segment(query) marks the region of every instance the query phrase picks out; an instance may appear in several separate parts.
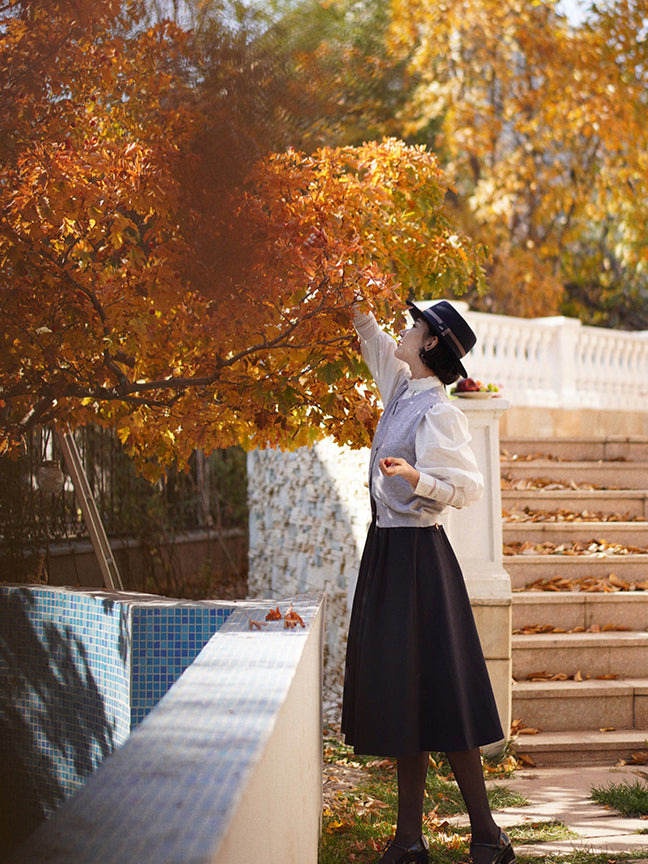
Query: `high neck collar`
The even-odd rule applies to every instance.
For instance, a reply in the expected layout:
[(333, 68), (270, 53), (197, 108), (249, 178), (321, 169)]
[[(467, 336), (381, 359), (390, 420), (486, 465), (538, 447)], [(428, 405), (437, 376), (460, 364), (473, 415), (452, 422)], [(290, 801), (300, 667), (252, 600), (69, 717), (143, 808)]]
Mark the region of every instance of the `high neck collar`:
[(438, 377), (434, 376), (427, 376), (420, 378), (409, 378), (407, 388), (409, 393), (417, 393), (436, 388), (443, 387), (442, 383)]

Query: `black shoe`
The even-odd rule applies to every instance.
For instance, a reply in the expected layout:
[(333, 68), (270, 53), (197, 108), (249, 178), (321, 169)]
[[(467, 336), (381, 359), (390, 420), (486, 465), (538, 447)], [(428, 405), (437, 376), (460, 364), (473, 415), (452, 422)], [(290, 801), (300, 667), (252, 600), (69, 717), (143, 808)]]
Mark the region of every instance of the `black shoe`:
[(470, 843), (471, 857), (473, 848), (478, 847), (492, 849), (493, 853), (488, 864), (514, 864), (516, 857), (510, 841), (505, 832), (500, 829), (499, 839), (497, 844), (476, 843)]
[[(389, 861), (389, 864), (429, 864), (429, 845), (426, 837), (422, 835), (410, 846), (405, 847), (398, 844), (393, 840), (388, 843), (383, 850), (383, 854), (378, 864), (384, 861)], [(400, 854), (395, 857), (386, 854), (391, 850), (397, 850)]]

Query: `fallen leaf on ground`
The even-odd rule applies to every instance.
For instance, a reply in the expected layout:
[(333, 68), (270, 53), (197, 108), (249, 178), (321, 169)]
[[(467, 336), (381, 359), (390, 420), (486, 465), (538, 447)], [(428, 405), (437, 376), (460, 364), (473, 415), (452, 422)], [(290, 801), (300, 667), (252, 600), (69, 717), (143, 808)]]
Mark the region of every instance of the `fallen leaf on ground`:
[(501, 482), (501, 488), (519, 491), (545, 489), (549, 491), (556, 490), (555, 491), (568, 489), (589, 491), (606, 489), (611, 490), (619, 487), (603, 486), (592, 483), (569, 481), (560, 482), (546, 477), (536, 477), (520, 479), (515, 479), (510, 471), (508, 473), (502, 473)]
[(632, 629), (626, 626), (609, 624), (602, 625), (594, 624), (587, 628), (580, 626), (569, 629), (558, 627), (548, 624), (529, 624), (513, 630), (514, 635), (564, 634), (568, 634), (612, 632), (628, 632)]
[(596, 593), (596, 592), (611, 593), (622, 591), (648, 590), (648, 581), (633, 583), (627, 582), (611, 574), (607, 576), (588, 576), (573, 578), (557, 575), (553, 577), (537, 579), (527, 585), (522, 589), (515, 589), (526, 591), (532, 590), (545, 591), (562, 591), (579, 592), (577, 591)]
[(529, 767), (536, 767), (536, 763), (534, 759), (529, 754), (521, 753), (516, 755), (516, 757), (520, 763), (524, 766)]
[[(588, 674), (583, 675), (582, 671), (579, 669), (572, 675), (562, 672), (549, 672), (545, 671), (529, 673), (525, 680), (533, 682), (562, 681), (573, 680), (577, 682), (582, 682), (586, 680), (592, 680), (592, 676)], [(600, 680), (614, 680), (619, 676), (610, 674), (609, 675), (593, 676)]]
[(604, 539), (594, 539), (587, 541), (577, 541), (570, 543), (556, 544), (548, 541), (534, 544), (529, 541), (514, 541), (503, 545), (503, 555), (589, 555), (599, 557), (611, 557), (617, 555), (648, 554), (648, 547), (642, 547), (609, 542)]
[(520, 462), (541, 460), (546, 461), (556, 461), (558, 462), (571, 461), (558, 456), (548, 453), (515, 454), (509, 453), (506, 449), (501, 449), (500, 454), (503, 459)]
[[(648, 751), (639, 751), (632, 754), (629, 760), (628, 759), (629, 764), (648, 764)], [(644, 779), (648, 778), (647, 772), (634, 772), (639, 776), (643, 777)]]
[(533, 735), (538, 734), (543, 730), (532, 727), (527, 727), (525, 723), (522, 720), (518, 719), (516, 720), (512, 720), (510, 727), (510, 733), (512, 737), (521, 734), (526, 734)]
[(298, 613), (294, 611), (292, 603), (289, 608), (284, 617), (284, 629), (290, 629), (295, 627), (299, 624), (303, 628), (305, 628), (305, 625), (301, 617)]
[(647, 522), (644, 517), (627, 513), (613, 513), (601, 511), (592, 512), (587, 510), (579, 511), (574, 511), (563, 508), (555, 510), (533, 509), (525, 505), (522, 509), (502, 510), (502, 518), (505, 523), (553, 523), (602, 522), (606, 523), (633, 522)]
[(248, 626), (249, 630), (262, 630), (266, 626), (265, 622), (261, 622), (251, 618), (250, 617)]

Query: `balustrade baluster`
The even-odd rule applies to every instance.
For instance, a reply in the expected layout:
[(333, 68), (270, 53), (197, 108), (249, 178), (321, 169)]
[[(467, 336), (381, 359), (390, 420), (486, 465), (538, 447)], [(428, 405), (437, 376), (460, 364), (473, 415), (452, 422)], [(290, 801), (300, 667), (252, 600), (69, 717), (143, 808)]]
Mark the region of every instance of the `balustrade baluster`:
[(560, 317), (537, 319), (525, 319), (467, 311), (466, 316), (478, 337), (477, 346), (465, 362), (472, 376), (486, 383), (496, 383), (513, 404), (613, 409), (627, 408), (631, 396), (633, 410), (648, 410), (648, 376), (648, 333), (607, 330), (582, 325), (577, 320)]

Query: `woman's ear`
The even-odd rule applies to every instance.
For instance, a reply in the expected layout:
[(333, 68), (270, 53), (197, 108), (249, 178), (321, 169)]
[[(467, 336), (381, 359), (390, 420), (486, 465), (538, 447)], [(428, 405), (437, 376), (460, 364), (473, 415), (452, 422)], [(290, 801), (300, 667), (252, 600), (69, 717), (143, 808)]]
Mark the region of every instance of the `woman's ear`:
[(424, 347), (426, 351), (430, 350), (437, 345), (439, 340), (437, 336), (431, 336), (426, 342)]

